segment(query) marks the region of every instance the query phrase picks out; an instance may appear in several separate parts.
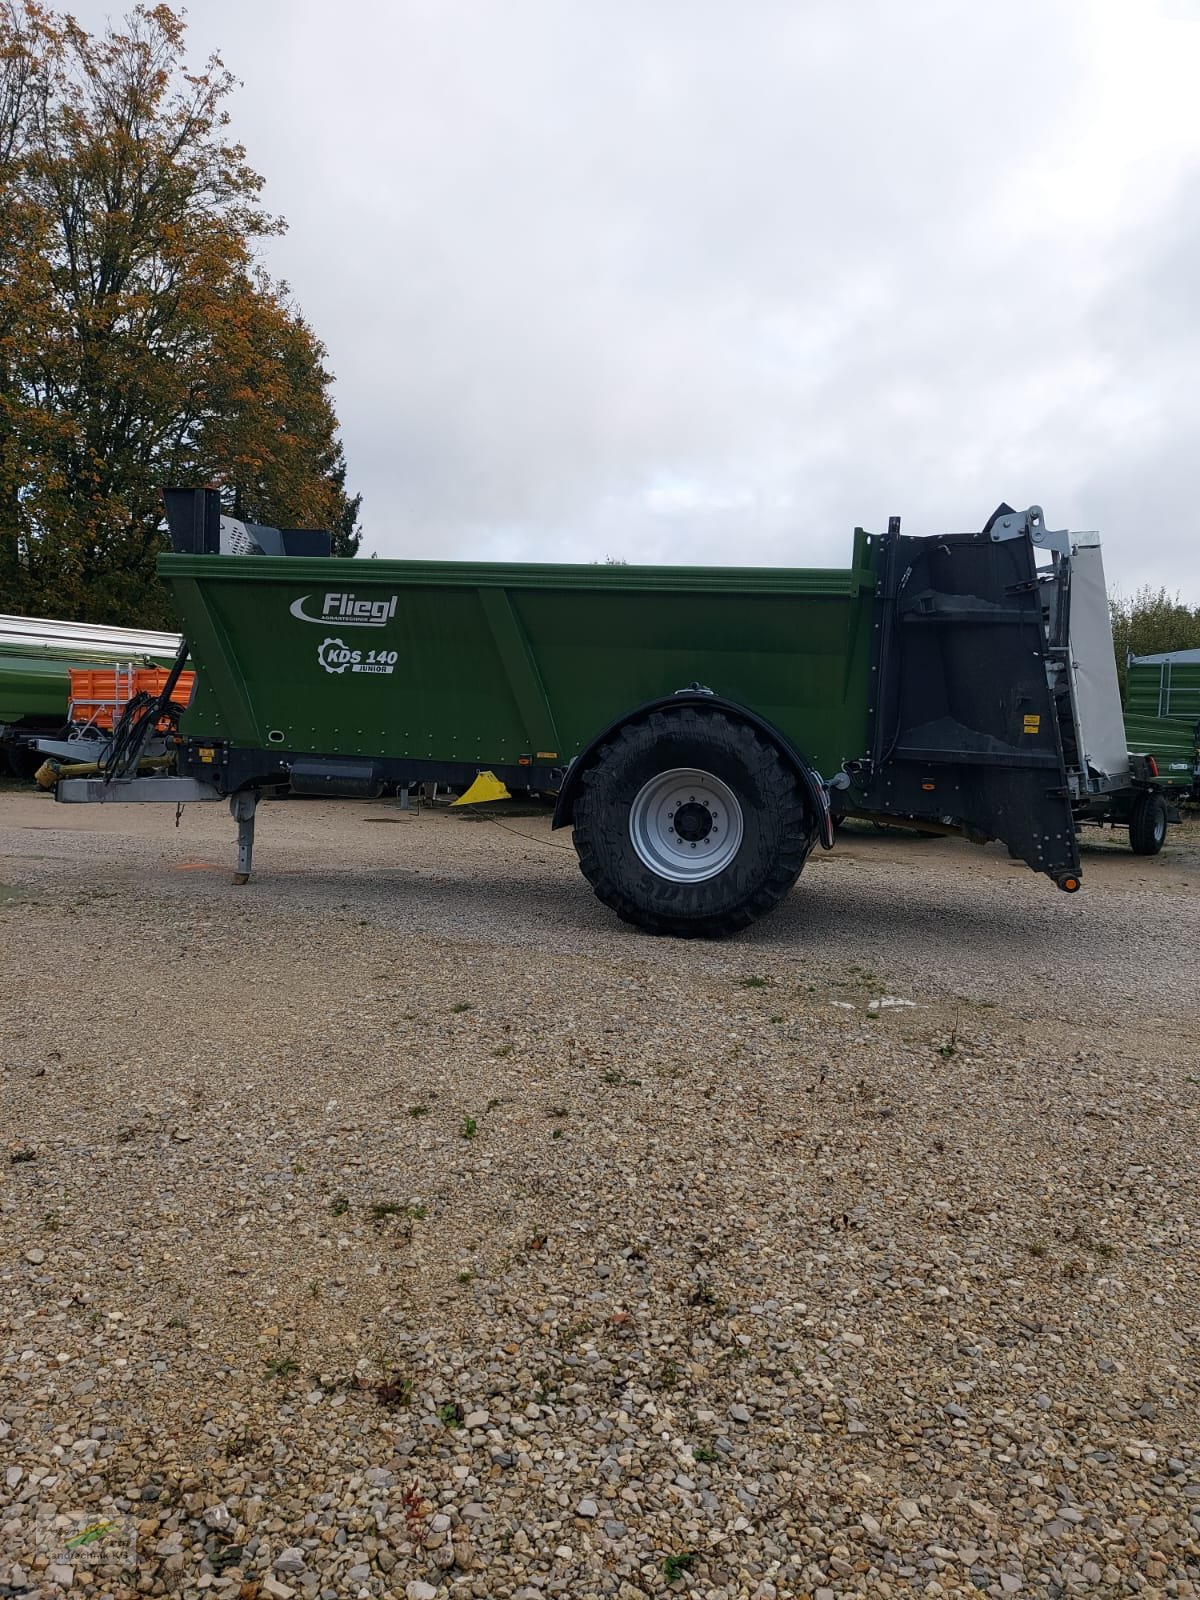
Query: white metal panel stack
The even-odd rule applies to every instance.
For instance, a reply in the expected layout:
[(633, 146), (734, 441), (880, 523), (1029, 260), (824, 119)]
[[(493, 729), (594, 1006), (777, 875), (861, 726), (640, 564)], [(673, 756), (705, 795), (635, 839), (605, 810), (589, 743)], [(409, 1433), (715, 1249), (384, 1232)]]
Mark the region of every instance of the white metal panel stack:
[(118, 628), (100, 625), (0, 614), (0, 647), (15, 652), (60, 656), (74, 654), (84, 657), (111, 659), (123, 661), (149, 656), (158, 659), (177, 655), (182, 642), (182, 635), (166, 632)]

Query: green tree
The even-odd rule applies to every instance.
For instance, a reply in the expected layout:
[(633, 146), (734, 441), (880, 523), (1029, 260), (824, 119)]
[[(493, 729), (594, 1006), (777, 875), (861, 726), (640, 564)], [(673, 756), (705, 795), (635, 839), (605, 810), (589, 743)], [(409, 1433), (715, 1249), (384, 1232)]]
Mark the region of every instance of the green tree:
[(183, 20), (166, 5), (137, 6), (122, 24), (96, 37), (32, 0), (0, 0), (0, 608), (100, 621), (153, 623), (169, 620), (169, 601), (153, 570), (164, 541), (160, 489), (173, 482), (218, 484), (228, 509), (252, 521), (330, 528), (342, 554), (357, 550), (359, 497), (349, 497), (324, 348), (280, 285), (254, 262), (255, 241), (283, 229), (260, 205), (261, 179), (226, 133), (233, 78), (215, 56), (193, 71), (186, 62)]
[(1127, 658), (1131, 655), (1140, 656), (1200, 647), (1200, 607), (1189, 607), (1178, 593), (1171, 595), (1164, 587), (1154, 588), (1145, 584), (1129, 598), (1113, 592), (1109, 599), (1118, 672), (1123, 699), (1125, 694)]

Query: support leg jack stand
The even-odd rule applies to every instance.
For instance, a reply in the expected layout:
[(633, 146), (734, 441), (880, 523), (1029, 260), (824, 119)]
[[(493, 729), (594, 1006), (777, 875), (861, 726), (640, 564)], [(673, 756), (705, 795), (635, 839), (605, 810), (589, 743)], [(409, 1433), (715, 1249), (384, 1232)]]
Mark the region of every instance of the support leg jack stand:
[(255, 818), (258, 796), (254, 791), (242, 791), (230, 797), (230, 811), (238, 825), (238, 847), (237, 866), (232, 882), (237, 886), (245, 885), (249, 880), (251, 871), (255, 829)]

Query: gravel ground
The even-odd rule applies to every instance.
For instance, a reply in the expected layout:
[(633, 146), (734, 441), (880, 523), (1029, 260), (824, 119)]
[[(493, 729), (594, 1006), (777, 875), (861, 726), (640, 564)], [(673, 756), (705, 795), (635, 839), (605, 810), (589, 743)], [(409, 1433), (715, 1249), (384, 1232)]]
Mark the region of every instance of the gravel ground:
[(710, 946), (637, 936), (596, 902), (544, 816), (402, 813), (392, 804), (289, 802), (262, 809), (255, 881), (231, 887), (232, 825), (221, 808), (97, 810), (10, 792), (0, 797), (0, 1079), (5, 1143), (0, 1238), (0, 1594), (212, 1593), (232, 1600), (683, 1595), (723, 1600), (939, 1595), (1200, 1595), (1200, 1326), (1197, 1108), (1200, 1104), (1200, 828), (1180, 829), (1157, 861), (1099, 841), (1086, 851), (1084, 892), (1068, 898), (994, 849), (856, 833), (813, 862), (785, 907), (737, 941)]

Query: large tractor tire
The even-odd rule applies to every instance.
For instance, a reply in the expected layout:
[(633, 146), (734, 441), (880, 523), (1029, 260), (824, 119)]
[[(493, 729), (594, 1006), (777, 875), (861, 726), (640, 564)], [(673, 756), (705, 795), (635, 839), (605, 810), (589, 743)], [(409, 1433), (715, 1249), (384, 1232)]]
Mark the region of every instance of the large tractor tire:
[(795, 883), (813, 846), (816, 825), (795, 772), (772, 743), (747, 724), (721, 711), (688, 706), (653, 713), (618, 730), (585, 771), (575, 808), (573, 836), (582, 869), (598, 897), (626, 921), (650, 933), (717, 939), (743, 929), (775, 907)]
[(1166, 838), (1168, 823), (1167, 805), (1162, 796), (1155, 793), (1142, 793), (1135, 801), (1129, 823), (1129, 839), (1131, 850), (1136, 854), (1148, 856), (1158, 854), (1162, 849)]

